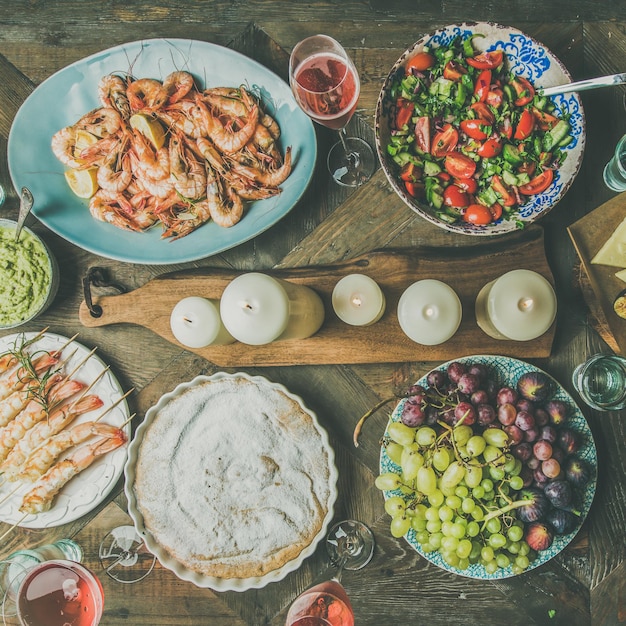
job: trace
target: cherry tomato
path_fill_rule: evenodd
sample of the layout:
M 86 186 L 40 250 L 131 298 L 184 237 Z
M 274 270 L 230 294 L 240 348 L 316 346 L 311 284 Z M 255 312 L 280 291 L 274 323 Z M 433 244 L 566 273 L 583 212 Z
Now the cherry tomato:
M 480 204 L 470 204 L 463 213 L 463 220 L 466 222 L 478 225 L 485 225 L 492 222 L 492 214 L 489 208 Z
M 445 64 L 443 72 L 443 77 L 449 80 L 455 81 L 460 79 L 464 74 L 467 74 L 467 69 L 454 60 L 450 60 Z
M 415 129 L 415 136 L 418 149 L 426 153 L 430 152 L 430 118 L 427 116 L 422 116 L 417 119 Z
M 516 92 L 517 98 L 513 103 L 517 106 L 524 106 L 530 103 L 533 99 L 535 94 L 535 90 L 531 83 L 523 77 L 519 76 L 515 76 L 511 81 L 511 85 Z
M 463 191 L 469 194 L 475 194 L 478 188 L 478 184 L 475 178 L 459 178 L 454 180 L 454 184 L 459 187 Z
M 502 206 L 498 203 L 495 203 L 489 207 L 489 210 L 491 214 L 493 222 L 494 221 L 496 221 L 502 216 L 503 210 Z
M 482 102 L 476 102 L 470 105 L 470 109 L 474 111 L 477 118 L 483 120 L 486 124 L 490 125 L 494 123 L 495 117 L 490 107 L 486 103 Z
M 494 190 L 502 199 L 503 204 L 508 207 L 516 205 L 516 198 L 514 194 L 506 187 L 504 183 L 498 175 L 493 175 L 492 178 L 491 185 Z
M 527 173 L 530 177 L 534 174 L 536 167 L 536 163 L 532 161 L 526 161 L 518 166 L 517 171 L 520 173 Z
M 503 50 L 496 50 L 489 52 L 484 52 L 474 57 L 468 57 L 466 60 L 469 65 L 475 68 L 483 70 L 488 69 L 493 69 L 502 64 L 503 58 Z
M 403 166 L 400 172 L 400 178 L 404 181 L 415 182 L 421 179 L 422 175 L 422 170 L 411 161 Z
M 409 123 L 414 111 L 414 104 L 408 100 L 402 98 L 398 98 L 396 102 L 396 106 L 395 129 L 402 129 L 404 125 Z
M 501 122 L 498 127 L 500 134 L 508 139 L 511 139 L 513 135 L 513 130 L 510 118 L 506 117 L 501 120 Z
M 475 161 L 465 155 L 455 152 L 447 155 L 445 159 L 444 166 L 447 172 L 456 178 L 470 178 L 475 173 L 477 165 Z
M 532 111 L 535 117 L 537 125 L 541 130 L 546 131 L 550 130 L 558 122 L 558 118 L 550 114 L 540 110 L 536 108 L 533 108 Z
M 497 156 L 501 152 L 503 147 L 502 143 L 499 139 L 495 138 L 488 139 L 478 148 L 477 153 L 480 157 L 487 158 L 491 158 Z
M 442 181 L 446 182 L 450 181 L 451 177 L 447 172 L 443 171 L 442 171 L 437 174 L 437 178 Z
M 544 191 L 549 187 L 553 180 L 554 175 L 552 169 L 545 169 L 542 173 L 530 180 L 530 182 L 519 187 L 520 192 L 525 195 L 533 195 L 538 194 Z
M 422 198 L 424 195 L 424 184 L 420 182 L 404 181 L 405 188 L 410 195 L 415 198 Z
M 498 108 L 500 107 L 502 103 L 504 98 L 502 89 L 498 87 L 492 87 L 488 92 L 485 101 L 488 105 Z
M 535 117 L 528 109 L 524 109 L 521 114 L 520 119 L 515 130 L 514 139 L 522 140 L 527 138 L 531 134 L 534 129 L 535 123 Z
M 446 124 L 443 129 L 435 134 L 431 147 L 431 154 L 436 157 L 442 157 L 453 150 L 454 150 L 458 142 L 458 131 L 450 124 Z
M 482 102 L 486 100 L 490 88 L 491 82 L 491 70 L 483 70 L 479 75 L 476 81 L 474 89 L 474 95 L 477 96 L 478 100 Z
M 410 75 L 411 70 L 422 71 L 429 69 L 434 66 L 435 62 L 435 57 L 429 53 L 425 52 L 420 52 L 407 61 L 405 68 L 406 73 Z
M 469 195 L 453 184 L 449 184 L 444 190 L 443 195 L 443 200 L 445 205 L 457 208 L 462 208 L 466 207 L 470 204 Z
M 462 120 L 460 123 L 460 127 L 462 131 L 470 137 L 479 140 L 483 140 L 487 138 L 488 134 L 484 130 L 485 125 L 484 122 L 478 119 L 470 119 L 466 120 Z

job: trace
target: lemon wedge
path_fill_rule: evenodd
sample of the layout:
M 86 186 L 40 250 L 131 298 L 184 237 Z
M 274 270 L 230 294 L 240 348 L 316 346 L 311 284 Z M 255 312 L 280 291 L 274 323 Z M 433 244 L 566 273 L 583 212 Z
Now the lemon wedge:
M 97 177 L 97 168 L 87 168 L 89 169 L 80 170 L 74 169 L 66 171 L 64 175 L 70 188 L 75 195 L 81 198 L 91 198 L 96 192 L 98 188 Z
M 160 149 L 165 144 L 165 132 L 162 125 L 159 121 L 145 114 L 138 113 L 131 116 L 130 121 L 131 127 L 137 130 L 147 138 L 156 150 Z
M 76 133 L 74 143 L 74 156 L 79 157 L 81 152 L 86 148 L 94 144 L 98 141 L 98 137 L 84 130 L 78 130 Z

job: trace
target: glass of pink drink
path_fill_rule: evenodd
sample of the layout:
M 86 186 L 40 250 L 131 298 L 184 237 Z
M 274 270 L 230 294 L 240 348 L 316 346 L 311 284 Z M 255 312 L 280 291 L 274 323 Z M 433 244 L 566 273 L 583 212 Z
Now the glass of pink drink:
M 305 113 L 318 123 L 331 129 L 339 131 L 340 141 L 331 148 L 327 159 L 328 167 L 335 181 L 344 186 L 355 187 L 369 179 L 375 168 L 375 157 L 368 143 L 359 138 L 346 136 L 345 128 L 356 110 L 360 89 L 360 82 L 355 66 L 342 46 L 335 40 L 325 35 L 316 35 L 303 40 L 296 45 L 290 56 L 289 77 L 291 88 L 298 103 Z
M 300 594 L 290 607 L 286 620 L 286 626 L 354 626 L 354 614 L 350 601 L 344 588 L 340 582 L 341 575 L 344 569 L 355 570 L 360 569 L 366 565 L 372 557 L 375 543 L 371 530 L 360 522 L 353 520 L 345 520 L 332 527 L 326 539 L 327 550 L 332 563 L 338 567 L 337 573 L 331 580 L 320 583 Z

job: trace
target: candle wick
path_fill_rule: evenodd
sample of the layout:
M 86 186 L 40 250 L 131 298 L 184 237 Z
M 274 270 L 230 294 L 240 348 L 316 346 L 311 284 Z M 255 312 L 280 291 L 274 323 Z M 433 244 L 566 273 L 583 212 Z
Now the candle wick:
M 352 300 L 352 301 L 355 306 L 360 307 L 362 303 L 362 301 L 360 297 L 358 296 L 354 296 Z
M 189 323 L 193 322 L 192 321 L 191 319 L 185 316 L 183 316 L 183 321 Z
M 248 302 L 246 301 L 242 301 L 240 304 L 241 308 L 248 310 L 253 310 L 253 306 Z

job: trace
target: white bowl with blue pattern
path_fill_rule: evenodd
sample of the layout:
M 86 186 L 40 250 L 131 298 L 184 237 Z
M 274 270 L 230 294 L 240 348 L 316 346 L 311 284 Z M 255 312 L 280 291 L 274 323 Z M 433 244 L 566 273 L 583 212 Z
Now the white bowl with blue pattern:
M 573 139 L 566 148 L 567 157 L 561 167 L 556 171 L 552 184 L 542 193 L 527 197 L 527 201 L 514 213 L 511 219 L 502 218 L 488 225 L 476 225 L 464 222 L 448 223 L 438 218 L 434 209 L 425 202 L 417 200 L 409 195 L 395 173 L 393 162 L 386 149 L 390 136 L 390 101 L 389 92 L 395 75 L 406 63 L 426 46 L 433 48 L 450 43 L 455 37 L 476 34 L 482 35 L 473 40 L 474 48 L 479 52 L 501 49 L 505 52 L 508 69 L 515 74 L 526 78 L 536 87 L 546 88 L 572 82 L 572 78 L 566 67 L 545 46 L 526 34 L 514 28 L 487 22 L 467 22 L 447 26 L 423 37 L 406 50 L 394 65 L 383 85 L 377 102 L 375 125 L 377 151 L 383 169 L 393 189 L 408 206 L 425 219 L 445 229 L 463 234 L 485 236 L 500 235 L 516 231 L 546 215 L 564 195 L 570 187 L 581 166 L 586 138 L 584 110 L 577 92 L 550 97 L 557 108 L 570 115 L 571 132 Z

